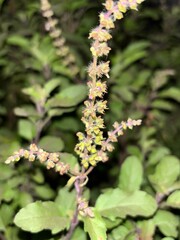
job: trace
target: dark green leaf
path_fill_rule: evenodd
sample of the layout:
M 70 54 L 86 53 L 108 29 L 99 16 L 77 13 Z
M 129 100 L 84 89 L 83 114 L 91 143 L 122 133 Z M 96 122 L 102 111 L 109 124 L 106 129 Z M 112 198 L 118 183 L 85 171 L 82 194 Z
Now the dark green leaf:
M 41 139 L 38 144 L 39 146 L 40 147 L 45 150 L 49 152 L 58 152 L 62 150 L 63 150 L 64 146 L 64 143 L 60 137 L 50 136 L 46 136 L 42 138 Z

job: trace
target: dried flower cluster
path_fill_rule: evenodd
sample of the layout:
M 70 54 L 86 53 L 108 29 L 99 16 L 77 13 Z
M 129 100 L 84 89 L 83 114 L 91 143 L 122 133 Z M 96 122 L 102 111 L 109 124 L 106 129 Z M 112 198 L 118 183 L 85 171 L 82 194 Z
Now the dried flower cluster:
M 65 66 L 70 66 L 71 72 L 71 73 L 74 77 L 79 71 L 79 68 L 77 67 L 76 62 L 75 56 L 71 53 L 69 48 L 66 44 L 66 40 L 65 39 L 62 35 L 62 31 L 58 28 L 57 29 L 58 20 L 54 17 L 53 16 L 54 14 L 51 5 L 48 0 L 41 0 L 41 6 L 42 14 L 47 20 L 45 24 L 45 28 L 47 32 L 48 31 L 50 36 L 53 40 L 53 43 L 57 50 L 57 52 L 56 50 L 57 55 L 61 57 Z
M 78 210 L 81 216 L 85 216 L 94 217 L 94 214 L 91 207 L 89 207 L 88 202 L 88 201 L 83 198 L 79 198 L 78 201 Z
M 124 14 L 129 8 L 137 10 L 137 6 L 144 0 L 122 0 L 116 1 L 110 0 L 106 0 L 104 5 L 106 10 L 99 14 L 99 25 L 90 32 L 89 38 L 93 40 L 91 46 L 90 50 L 93 56 L 93 60 L 90 64 L 88 68 L 88 72 L 90 79 L 88 83 L 89 91 L 89 99 L 85 103 L 85 108 L 83 111 L 83 115 L 82 120 L 85 125 L 85 134 L 81 132 L 78 132 L 77 135 L 79 139 L 79 143 L 76 145 L 75 150 L 81 159 L 82 164 L 86 169 L 90 165 L 95 166 L 97 162 L 102 161 L 108 161 L 107 151 L 112 151 L 113 147 L 111 143 L 117 141 L 117 136 L 122 135 L 123 131 L 127 128 L 132 128 L 133 126 L 140 125 L 141 121 L 139 120 L 135 121 L 130 119 L 126 122 L 122 122 L 121 124 L 115 123 L 114 126 L 115 130 L 108 133 L 108 137 L 106 140 L 103 136 L 104 121 L 102 116 L 107 108 L 107 101 L 103 101 L 103 97 L 107 90 L 106 82 L 101 81 L 101 77 L 105 76 L 109 79 L 109 73 L 110 69 L 109 65 L 109 61 L 102 61 L 101 58 L 108 55 L 111 49 L 106 42 L 112 38 L 110 31 L 112 29 L 115 27 L 114 22 L 118 19 L 122 19 Z
M 14 152 L 14 154 L 7 159 L 5 163 L 8 164 L 12 162 L 17 162 L 22 158 L 28 159 L 31 162 L 35 161 L 35 159 L 38 159 L 41 163 L 45 163 L 48 170 L 49 169 L 54 168 L 57 173 L 58 171 L 60 175 L 62 175 L 68 172 L 69 168 L 70 168 L 69 165 L 64 163 L 60 161 L 60 155 L 57 153 L 49 153 L 43 150 L 44 149 L 39 149 L 35 144 L 31 144 L 29 148 L 29 150 L 20 149 L 19 151 Z

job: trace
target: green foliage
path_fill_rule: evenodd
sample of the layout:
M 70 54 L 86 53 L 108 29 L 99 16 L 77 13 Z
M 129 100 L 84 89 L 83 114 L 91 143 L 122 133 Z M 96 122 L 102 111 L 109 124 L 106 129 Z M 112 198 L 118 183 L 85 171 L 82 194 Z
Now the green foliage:
M 90 58 L 89 43 L 86 38 L 89 32 L 97 23 L 97 13 L 103 9 L 100 2 L 83 0 L 51 1 L 53 11 L 59 22 L 58 27 L 62 28 L 62 33 L 79 69 L 79 73 L 75 76 L 73 72 L 73 66 L 68 64 L 58 55 L 52 39 L 44 29 L 45 20 L 40 11 L 40 3 L 34 0 L 30 1 L 8 1 L 0 0 L 0 32 L 0 72 L 1 80 L 0 99 L 1 103 L 0 110 L 0 239 L 13 240 L 35 239 L 42 240 L 51 240 L 64 239 L 69 230 L 73 220 L 78 223 L 70 239 L 75 240 L 132 240 L 136 239 L 151 240 L 175 240 L 179 238 L 180 181 L 180 161 L 179 134 L 180 126 L 179 117 L 180 87 L 179 82 L 180 74 L 179 70 L 180 60 L 179 34 L 180 8 L 174 1 L 145 1 L 141 6 L 138 13 L 130 13 L 122 21 L 118 30 L 113 32 L 113 39 L 111 43 L 111 69 L 107 93 L 105 97 L 108 102 L 108 110 L 105 116 L 105 124 L 109 130 L 114 122 L 130 118 L 142 118 L 142 126 L 138 129 L 120 137 L 114 151 L 110 155 L 110 163 L 98 164 L 95 171 L 87 176 L 79 175 L 81 166 L 73 151 L 76 141 L 75 133 L 83 130 L 81 119 L 82 113 L 82 103 L 87 96 L 87 81 L 86 68 Z M 26 149 L 31 142 L 36 142 L 38 147 L 50 152 L 60 152 L 60 161 L 70 166 L 71 171 L 68 176 L 60 176 L 52 170 L 48 171 L 38 163 L 24 161 L 10 166 L 5 165 L 4 161 L 16 151 L 21 148 Z M 73 188 L 78 181 L 85 191 L 77 197 L 77 188 Z M 78 219 L 73 219 L 78 205 L 79 209 Z

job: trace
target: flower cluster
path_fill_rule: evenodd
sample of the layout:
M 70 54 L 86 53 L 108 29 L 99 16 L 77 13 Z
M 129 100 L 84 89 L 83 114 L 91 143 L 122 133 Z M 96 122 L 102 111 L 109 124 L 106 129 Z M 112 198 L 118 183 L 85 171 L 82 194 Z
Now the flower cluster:
M 122 135 L 124 130 L 127 128 L 132 128 L 133 126 L 140 125 L 140 120 L 135 121 L 130 119 L 126 122 L 122 122 L 121 124 L 114 123 L 115 130 L 108 133 L 108 137 L 106 140 L 103 136 L 104 121 L 102 116 L 107 108 L 107 101 L 103 100 L 104 95 L 107 91 L 106 82 L 101 80 L 102 77 L 105 76 L 109 79 L 109 73 L 110 69 L 109 65 L 109 61 L 103 61 L 99 58 L 101 58 L 108 55 L 111 49 L 107 43 L 112 37 L 110 32 L 115 26 L 114 24 L 115 20 L 123 18 L 123 14 L 129 9 L 133 9 L 137 10 L 137 5 L 144 1 L 142 0 L 122 0 L 116 1 L 110 0 L 106 0 L 105 5 L 105 11 L 101 12 L 99 16 L 99 25 L 90 32 L 89 37 L 92 41 L 90 49 L 93 59 L 88 68 L 88 72 L 90 79 L 88 83 L 89 91 L 89 99 L 85 103 L 85 109 L 83 110 L 83 114 L 82 121 L 85 125 L 85 134 L 78 132 L 77 135 L 79 139 L 79 143 L 75 146 L 75 150 L 81 159 L 82 164 L 86 169 L 90 165 L 95 166 L 97 162 L 102 161 L 107 161 L 108 159 L 106 151 L 112 151 L 113 147 L 111 143 L 117 141 L 117 136 Z
M 57 173 L 58 171 L 60 175 L 62 175 L 68 172 L 69 168 L 70 168 L 69 165 L 64 163 L 60 161 L 60 155 L 57 153 L 49 153 L 43 150 L 44 149 L 39 149 L 35 144 L 31 144 L 29 148 L 29 150 L 20 149 L 19 151 L 14 152 L 14 154 L 7 159 L 5 163 L 8 164 L 12 162 L 17 162 L 22 158 L 28 159 L 31 162 L 35 161 L 35 159 L 38 159 L 41 163 L 45 163 L 48 170 L 49 169 L 54 168 Z
M 71 72 L 71 73 L 74 77 L 79 71 L 79 68 L 77 67 L 74 55 L 71 53 L 69 48 L 66 44 L 66 41 L 64 37 L 62 37 L 62 33 L 60 29 L 58 27 L 57 29 L 58 20 L 54 17 L 52 16 L 54 15 L 51 5 L 48 1 L 49 0 L 41 0 L 41 6 L 42 14 L 47 20 L 45 24 L 45 28 L 49 33 L 50 37 L 53 39 L 53 43 L 57 50 L 56 52 L 58 56 L 60 56 L 63 60 L 63 64 L 66 66 L 70 66 Z
M 78 201 L 78 210 L 80 214 L 80 215 L 84 217 L 85 216 L 94 217 L 94 214 L 91 207 L 88 206 L 88 202 L 84 199 L 83 198 L 79 198 Z

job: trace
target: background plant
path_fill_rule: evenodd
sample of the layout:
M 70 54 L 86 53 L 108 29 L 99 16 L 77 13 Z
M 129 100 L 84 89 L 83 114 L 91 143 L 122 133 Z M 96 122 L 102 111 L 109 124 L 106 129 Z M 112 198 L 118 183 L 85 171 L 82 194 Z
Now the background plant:
M 144 239 L 149 238 L 153 233 L 154 225 L 159 226 L 160 231 L 156 230 L 153 238 L 160 239 L 164 236 L 170 236 L 176 238 L 177 234 L 175 227 L 177 224 L 177 218 L 172 218 L 173 224 L 170 225 L 170 229 L 168 232 L 164 232 L 161 220 L 165 218 L 166 214 L 172 213 L 177 215 L 178 211 L 163 205 L 170 201 L 169 206 L 177 208 L 178 206 L 178 201 L 166 200 L 168 194 L 170 194 L 169 189 L 174 189 L 173 191 L 178 188 L 177 183 L 171 179 L 170 183 L 166 183 L 165 189 L 162 191 L 161 187 L 156 188 L 156 194 L 152 188 L 152 184 L 154 187 L 154 182 L 153 177 L 146 178 L 147 175 L 152 175 L 158 162 L 160 163 L 164 158 L 164 165 L 171 161 L 170 167 L 166 166 L 165 172 L 166 171 L 171 169 L 173 177 L 177 176 L 177 172 L 173 170 L 173 166 L 176 167 L 177 161 L 171 158 L 170 154 L 172 153 L 178 157 L 178 141 L 176 141 L 178 132 L 178 104 L 177 106 L 178 98 L 178 78 L 179 74 L 177 66 L 178 66 L 178 59 L 176 53 L 178 54 L 178 36 L 176 33 L 176 27 L 168 29 L 174 29 L 174 32 L 172 31 L 163 30 L 163 38 L 161 30 L 166 18 L 168 12 L 172 12 L 168 16 L 170 19 L 173 15 L 175 26 L 178 21 L 178 8 L 177 4 L 169 6 L 168 3 L 164 3 L 166 7 L 163 12 L 159 10 L 162 7 L 159 3 L 151 1 L 143 4 L 141 11 L 126 17 L 120 25 L 120 30 L 122 34 L 118 34 L 111 43 L 114 50 L 120 46 L 123 50 L 132 42 L 142 40 L 146 37 L 149 43 L 143 41 L 134 45 L 134 51 L 132 46 L 129 51 L 129 60 L 127 55 L 122 56 L 121 52 L 116 53 L 116 56 L 113 52 L 111 56 L 113 63 L 112 67 L 116 64 L 115 68 L 119 69 L 117 65 L 121 66 L 124 65 L 124 69 L 117 70 L 117 71 L 121 72 L 119 80 L 115 70 L 112 69 L 112 75 L 110 82 L 109 106 L 109 115 L 106 115 L 106 121 L 111 129 L 111 124 L 116 120 L 126 119 L 128 117 L 136 118 L 143 117 L 143 126 L 142 131 L 138 129 L 136 133 L 126 135 L 121 138 L 113 155 L 112 156 L 113 161 L 111 161 L 103 165 L 101 164 L 97 166 L 95 172 L 91 172 L 91 181 L 89 181 L 88 186 L 91 190 L 91 201 L 93 205 L 102 188 L 116 186 L 120 184 L 120 188 L 127 191 L 134 191 L 133 189 L 129 189 L 116 181 L 120 178 L 122 183 L 122 177 L 119 176 L 119 168 L 116 166 L 121 166 L 122 162 L 126 163 L 127 161 L 127 167 L 124 167 L 129 169 L 128 164 L 131 166 L 132 162 L 136 165 L 136 169 L 143 169 L 137 165 L 136 160 L 128 159 L 124 162 L 124 160 L 128 154 L 136 156 L 143 166 L 144 177 L 138 180 L 139 184 L 142 182 L 142 190 L 143 190 L 157 197 L 160 202 L 160 208 L 167 208 L 169 213 L 159 212 L 156 217 L 152 218 L 147 222 L 138 222 L 139 218 L 133 218 L 127 217 L 125 222 L 121 223 L 116 220 L 109 222 L 109 238 L 118 239 L 121 233 L 125 232 L 121 239 L 128 238 L 132 238 L 138 234 L 139 228 L 144 229 L 143 234 Z M 2 144 L 1 144 L 4 154 L 1 161 L 4 161 L 5 157 L 9 155 L 13 152 L 13 149 L 18 149 L 18 145 L 27 144 L 27 140 L 33 140 L 25 138 L 21 133 L 25 131 L 22 130 L 18 138 L 14 131 L 9 131 L 6 129 L 13 129 L 17 120 L 13 117 L 12 110 L 15 105 L 19 107 L 22 103 L 29 104 L 29 98 L 27 99 L 24 94 L 19 95 L 19 89 L 32 85 L 32 81 L 28 80 L 27 74 L 27 68 L 30 74 L 29 74 L 40 78 L 35 78 L 35 84 L 40 83 L 41 88 L 45 82 L 42 78 L 42 67 L 37 71 L 30 68 L 19 66 L 16 59 L 32 59 L 31 49 L 28 54 L 21 46 L 22 51 L 13 51 L 13 53 L 22 56 L 12 60 L 12 46 L 18 44 L 13 41 L 13 37 L 10 37 L 9 43 L 5 45 L 4 39 L 7 39 L 7 35 L 11 32 L 13 32 L 13 27 L 11 27 L 11 31 L 9 33 L 8 22 L 8 17 L 7 20 L 3 21 L 5 26 L 3 32 L 6 33 L 5 29 L 8 29 L 8 34 L 5 34 L 2 42 L 3 46 L 2 56 L 6 56 L 3 60 L 2 65 L 2 83 L 6 83 L 7 79 L 13 84 L 3 84 L 3 89 L 6 89 L 6 93 L 12 93 L 10 94 L 2 95 L 2 103 L 6 102 L 3 106 L 2 114 L 4 114 L 7 108 L 9 114 L 3 117 L 2 118 Z M 24 164 L 16 166 L 14 170 L 2 177 L 2 184 L 4 187 L 6 194 L 2 194 L 3 198 L 1 206 L 1 216 L 3 216 L 3 223 L 2 228 L 7 239 L 11 239 L 12 235 L 18 239 L 23 239 L 24 236 L 20 230 L 15 227 L 11 227 L 13 216 L 17 211 L 17 207 L 24 207 L 32 200 L 31 196 L 29 202 L 22 200 L 22 205 L 19 204 L 19 194 L 22 193 L 22 188 L 18 187 L 25 181 L 19 178 L 24 175 L 24 180 L 28 176 L 30 179 L 27 184 L 32 183 L 36 186 L 40 185 L 44 187 L 42 192 L 37 195 L 32 194 L 32 188 L 29 194 L 28 188 L 23 188 L 23 192 L 28 193 L 28 195 L 33 196 L 33 200 L 39 199 L 47 200 L 52 199 L 57 195 L 57 186 L 64 185 L 63 182 L 67 181 L 67 178 L 60 178 L 62 182 L 61 184 L 57 175 L 47 173 L 39 164 L 36 168 L 40 173 L 37 174 L 41 180 L 32 181 L 30 176 L 34 176 L 34 168 L 29 168 L 24 161 Z M 56 13 L 61 15 L 61 20 L 62 26 L 68 22 L 70 31 L 70 42 L 77 52 L 84 53 L 78 56 L 78 63 L 89 61 L 87 40 L 83 38 L 88 32 L 91 27 L 95 26 L 95 22 L 97 21 L 97 10 L 102 9 L 101 5 L 97 5 L 90 3 L 88 6 L 86 1 L 79 1 L 77 5 L 73 5 L 70 0 L 67 4 L 54 2 L 53 6 Z M 59 134 L 65 143 L 65 147 L 67 147 L 66 141 L 69 143 L 69 139 L 74 139 L 70 147 L 69 144 L 67 151 L 72 151 L 75 139 L 73 132 L 79 131 L 83 127 L 77 118 L 74 117 L 74 110 L 72 116 L 71 113 L 65 113 L 61 115 L 60 119 L 55 117 L 51 118 L 51 127 L 46 126 L 46 129 L 43 129 L 42 137 L 46 133 L 51 136 L 54 135 L 59 137 Z M 31 18 L 31 28 L 28 28 L 28 31 L 31 30 L 31 35 L 36 35 L 34 34 L 39 28 L 36 19 L 42 18 L 37 3 L 31 3 L 26 5 L 26 11 L 23 12 L 21 8 L 18 10 L 19 14 L 15 15 L 15 19 L 19 19 L 14 22 L 17 26 L 15 31 L 20 30 L 19 36 L 22 36 L 22 32 L 26 30 L 22 26 L 21 21 L 29 23 Z M 52 72 L 53 77 L 62 74 L 63 78 L 61 76 L 61 90 L 67 87 L 69 83 L 75 82 L 67 73 L 69 69 L 65 67 L 62 71 L 62 66 L 59 62 L 60 60 L 56 55 L 51 43 L 50 40 L 46 40 L 49 45 L 49 49 L 54 51 L 54 58 L 57 58 L 56 66 L 61 68 L 57 73 L 54 69 Z M 13 176 L 16 176 L 17 182 L 14 188 L 17 190 L 10 194 L 10 199 L 3 197 L 9 194 L 9 188 L 4 183 Z M 72 197 L 72 192 L 68 193 L 68 191 L 61 188 L 58 199 L 62 201 L 57 205 L 62 205 L 63 210 L 63 195 L 66 200 L 68 199 L 74 201 Z M 49 236 L 44 231 L 40 233 L 31 235 L 32 238 L 38 238 L 47 239 L 53 238 Z M 167 95 L 167 92 L 163 98 L 163 91 L 173 86 L 177 90 L 173 91 Z M 53 189 L 55 195 L 53 196 L 44 191 L 47 189 L 47 184 L 45 187 L 43 181 L 50 185 L 49 192 Z M 42 41 L 40 40 L 45 38 L 44 34 L 47 38 L 47 33 L 43 32 L 35 45 L 38 46 Z M 152 31 L 145 32 L 149 23 L 154 27 Z M 85 239 L 86 239 L 85 235 L 81 231 L 83 230 L 77 229 L 77 235 L 75 235 L 75 240 L 81 232 Z M 161 85 L 155 89 L 152 82 L 157 83 L 157 78 Z M 158 173 L 155 178 L 155 182 L 158 181 L 158 185 L 164 185 L 161 180 L 157 180 Z M 74 11 L 76 14 L 76 23 L 71 17 Z M 57 87 L 50 97 L 55 96 L 59 89 Z M 10 168 L 1 168 L 3 173 L 7 173 Z M 174 192 L 175 198 L 173 194 L 170 199 L 177 198 L 179 193 Z M 87 18 L 78 17 L 78 13 L 81 17 L 84 11 Z M 6 18 L 6 13 L 4 10 L 4 14 L 0 16 L 5 20 Z M 153 39 L 157 36 L 157 32 L 161 34 L 161 38 Z M 15 182 L 15 178 L 9 181 L 9 186 L 12 186 L 12 181 Z M 83 80 L 85 71 L 83 70 L 80 75 Z M 44 20 L 42 20 L 41 31 L 44 29 Z M 135 77 L 140 81 L 133 81 L 131 76 Z M 3 8 L 9 6 L 11 6 L 4 2 Z M 167 100 L 165 104 L 162 101 L 165 96 Z M 156 100 L 161 100 L 161 102 L 154 104 Z M 73 32 L 74 30 L 78 30 L 74 36 Z M 35 62 L 34 55 L 33 58 L 30 62 Z M 146 22 L 147 25 L 143 26 L 142 22 Z M 86 25 L 90 25 L 89 29 L 85 28 Z M 131 101 L 127 99 L 131 94 Z M 123 168 L 122 166 L 121 175 L 123 175 Z M 69 213 L 72 217 L 73 210 Z M 117 94 L 116 88 L 120 89 Z M 140 174 L 141 177 L 141 170 L 137 170 Z M 162 169 L 162 162 L 159 168 Z M 32 38 L 28 35 L 28 40 Z M 156 75 L 156 70 L 160 71 Z M 67 131 L 70 126 L 71 131 Z M 126 180 L 128 186 L 128 176 Z M 13 21 L 9 22 L 12 26 Z M 48 65 L 53 66 L 52 62 Z M 79 116 L 79 111 L 78 109 L 77 116 Z M 31 121 L 32 115 L 31 118 L 26 120 Z M 149 183 L 149 179 L 151 179 L 151 184 Z M 62 106 L 58 107 L 59 111 Z M 156 8 L 152 7 L 156 4 Z M 33 20 L 36 24 L 32 24 Z M 138 24 L 135 26 L 136 20 Z M 47 50 L 47 46 L 43 48 Z M 166 78 L 169 74 L 170 78 Z M 152 80 L 156 77 L 156 81 Z M 153 102 L 151 98 L 153 94 Z M 136 99 L 138 99 L 138 103 L 136 103 Z M 169 123 L 173 121 L 173 125 Z M 26 238 L 30 236 L 26 234 Z M 155 49 L 160 49 L 160 52 Z M 131 174 L 133 176 L 137 176 L 138 174 L 135 175 Z M 42 197 L 43 194 L 46 198 Z M 72 34 L 74 38 L 71 38 Z M 82 60 L 82 56 L 83 54 L 83 62 Z M 170 59 L 169 63 L 167 59 Z M 120 60 L 122 64 L 119 64 Z M 33 64 L 36 66 L 39 64 Z M 11 99 L 13 95 L 13 101 Z M 10 145 L 7 145 L 8 141 Z M 166 160 L 168 156 L 169 160 Z M 107 173 L 107 167 L 109 170 Z M 11 200 L 13 195 L 13 201 Z M 9 209 L 13 209 L 10 212 Z M 116 224 L 117 228 L 114 228 Z M 42 235 L 46 234 L 46 237 Z M 56 236 L 52 237 L 56 239 Z M 63 10 L 64 12 L 64 18 L 63 15 Z M 108 221 L 105 217 L 106 222 Z M 167 23 L 172 21 L 167 21 Z M 116 36 L 116 31 L 114 33 Z M 123 75 L 125 80 L 123 80 Z M 124 92 L 127 94 L 122 94 Z M 159 40 L 162 39 L 162 42 Z M 25 82 L 24 79 L 27 79 Z M 133 188 L 137 188 L 137 186 Z M 88 196 L 86 196 L 87 200 Z M 155 91 L 155 98 L 154 94 Z M 69 120 L 69 127 L 68 123 Z

